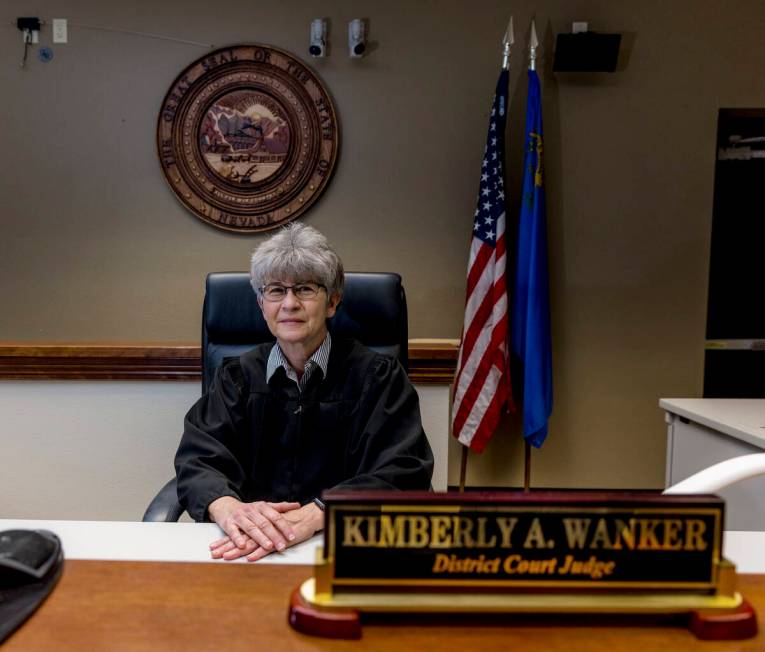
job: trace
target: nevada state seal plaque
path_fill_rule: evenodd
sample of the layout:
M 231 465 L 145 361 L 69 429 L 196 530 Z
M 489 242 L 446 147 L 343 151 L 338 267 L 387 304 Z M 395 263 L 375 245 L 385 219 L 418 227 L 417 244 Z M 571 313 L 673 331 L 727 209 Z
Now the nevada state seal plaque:
M 231 231 L 250 232 L 268 230 L 298 217 L 314 203 L 326 187 L 336 162 L 339 142 L 337 118 L 331 98 L 315 74 L 302 62 L 287 52 L 270 46 L 250 45 L 219 49 L 194 62 L 177 77 L 164 99 L 158 119 L 157 146 L 162 169 L 171 188 L 183 205 L 208 224 Z

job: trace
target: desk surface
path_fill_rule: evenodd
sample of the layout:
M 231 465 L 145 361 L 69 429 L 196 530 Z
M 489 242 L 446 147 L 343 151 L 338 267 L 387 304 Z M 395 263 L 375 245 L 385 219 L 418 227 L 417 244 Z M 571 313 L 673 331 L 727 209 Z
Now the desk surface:
M 3 644 L 2 652 L 79 651 L 220 650 L 226 652 L 268 650 L 293 652 L 324 650 L 425 650 L 438 646 L 439 652 L 479 650 L 485 652 L 496 650 L 631 650 L 702 649 L 707 651 L 730 650 L 732 643 L 699 642 L 683 627 L 654 626 L 642 627 L 636 621 L 601 623 L 583 622 L 581 617 L 571 617 L 561 623 L 540 617 L 518 616 L 508 626 L 499 620 L 467 621 L 451 615 L 447 620 L 410 618 L 394 627 L 379 617 L 365 625 L 362 643 L 311 638 L 294 632 L 287 623 L 287 607 L 291 591 L 313 573 L 310 564 L 321 537 L 316 537 L 280 555 L 272 555 L 255 564 L 221 563 L 188 563 L 210 561 L 206 546 L 221 533 L 215 524 L 0 520 L 0 530 L 19 528 L 46 528 L 60 535 L 67 558 L 63 577 L 51 596 L 22 628 Z M 740 572 L 765 572 L 765 559 L 757 552 L 765 549 L 765 533 L 725 532 L 725 555 L 737 563 Z M 739 588 L 761 614 L 765 614 L 765 575 L 741 575 Z M 765 650 L 765 633 L 758 638 L 735 644 L 737 650 Z
M 402 651 L 437 649 L 442 652 L 529 650 L 562 651 L 631 651 L 702 650 L 709 652 L 728 650 L 752 651 L 765 649 L 765 633 L 746 641 L 712 642 L 697 641 L 685 628 L 636 620 L 623 620 L 594 623 L 579 616 L 560 621 L 538 616 L 468 620 L 451 615 L 441 619 L 410 616 L 393 625 L 382 617 L 365 623 L 361 642 L 328 640 L 305 636 L 292 630 L 287 623 L 287 605 L 292 589 L 311 575 L 311 567 L 299 565 L 247 565 L 98 561 L 69 560 L 56 590 L 24 626 L 5 642 L 3 652 L 135 651 L 196 650 L 297 652 L 327 650 Z M 740 576 L 739 588 L 760 614 L 765 614 L 765 576 Z
M 761 448 L 765 448 L 765 399 L 680 399 L 662 398 L 659 403 L 660 407 L 670 413 L 675 414 Z

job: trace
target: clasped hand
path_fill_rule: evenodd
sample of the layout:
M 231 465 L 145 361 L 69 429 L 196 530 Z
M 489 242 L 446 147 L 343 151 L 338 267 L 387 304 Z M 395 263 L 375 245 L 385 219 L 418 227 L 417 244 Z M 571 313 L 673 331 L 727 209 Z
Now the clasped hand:
M 297 502 L 281 502 L 277 503 L 262 501 L 244 503 L 231 496 L 226 496 L 213 501 L 208 508 L 211 518 L 223 529 L 227 536 L 210 543 L 211 556 L 229 561 L 246 555 L 248 561 L 256 561 L 275 551 L 283 551 L 288 547 L 306 540 L 323 527 L 323 513 L 315 504 L 310 503 L 302 507 Z

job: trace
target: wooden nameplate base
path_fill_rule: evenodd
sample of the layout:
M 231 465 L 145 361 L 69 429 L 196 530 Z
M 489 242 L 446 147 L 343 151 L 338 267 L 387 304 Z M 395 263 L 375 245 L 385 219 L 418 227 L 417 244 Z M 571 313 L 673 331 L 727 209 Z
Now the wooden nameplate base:
M 364 613 L 495 614 L 688 614 L 687 626 L 699 639 L 745 639 L 757 635 L 757 618 L 750 604 L 735 589 L 735 566 L 720 557 L 722 546 L 723 501 L 713 496 L 664 496 L 647 493 L 536 492 L 532 493 L 453 494 L 376 492 L 372 493 L 326 493 L 325 546 L 318 551 L 315 575 L 293 590 L 288 621 L 297 631 L 316 636 L 353 639 L 362 636 L 361 619 Z

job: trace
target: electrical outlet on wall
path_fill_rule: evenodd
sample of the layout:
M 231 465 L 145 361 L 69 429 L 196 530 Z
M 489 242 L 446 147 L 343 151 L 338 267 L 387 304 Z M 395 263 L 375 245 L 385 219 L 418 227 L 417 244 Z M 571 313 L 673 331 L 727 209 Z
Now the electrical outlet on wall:
M 68 43 L 68 34 L 67 19 L 55 18 L 52 21 L 53 43 Z

